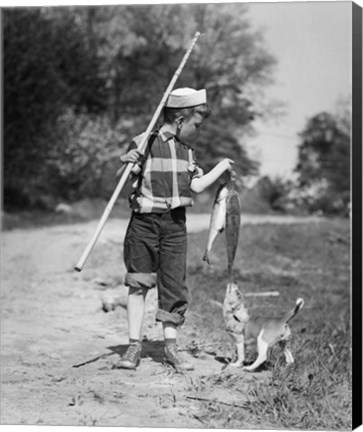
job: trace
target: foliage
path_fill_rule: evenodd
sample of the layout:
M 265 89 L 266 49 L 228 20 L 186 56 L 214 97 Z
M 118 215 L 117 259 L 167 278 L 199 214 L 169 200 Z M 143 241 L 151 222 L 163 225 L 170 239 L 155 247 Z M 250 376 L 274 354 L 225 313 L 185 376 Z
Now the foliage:
M 83 196 L 94 197 L 100 196 L 104 191 L 102 184 L 106 167 L 113 159 L 117 160 L 122 148 L 120 143 L 123 139 L 120 123 L 111 127 L 108 116 L 93 116 L 82 114 L 77 114 L 70 109 L 58 119 L 57 126 L 62 138 L 49 154 L 48 166 L 52 172 L 53 190 L 58 192 L 60 198 L 72 201 L 79 199 Z
M 271 209 L 279 211 L 286 211 L 286 199 L 289 193 L 293 187 L 292 181 L 283 179 L 282 177 L 276 176 L 272 178 L 268 176 L 263 176 L 258 182 L 256 186 L 260 191 L 261 198 L 263 198 L 269 205 Z
M 242 146 L 238 144 L 237 134 L 247 133 L 254 118 L 261 114 L 254 105 L 253 96 L 257 89 L 271 82 L 271 71 L 275 61 L 263 47 L 261 34 L 252 32 L 248 22 L 244 17 L 246 9 L 240 5 L 154 5 L 137 7 L 137 14 L 134 7 L 126 7 L 123 15 L 117 14 L 118 8 L 99 9 L 97 13 L 111 26 L 103 27 L 104 41 L 102 45 L 102 52 L 113 52 L 106 67 L 112 70 L 111 93 L 118 98 L 117 103 L 113 103 L 113 119 L 137 114 L 141 116 L 135 125 L 135 132 L 146 123 L 146 118 L 157 104 L 159 99 L 185 52 L 195 31 L 200 30 L 203 34 L 178 81 L 178 85 L 208 89 L 208 102 L 212 109 L 212 116 L 196 145 L 197 155 L 206 170 L 210 170 L 217 160 L 228 155 L 235 158 L 238 172 L 243 175 L 256 174 L 258 165 L 250 160 Z M 127 20 L 127 38 L 123 37 L 125 32 L 125 16 Z M 145 80 L 154 84 L 145 89 Z
M 301 143 L 299 147 L 298 162 L 296 169 L 299 175 L 299 188 L 304 191 L 309 195 L 309 191 L 316 189 L 318 194 L 308 202 L 310 210 L 315 210 L 320 209 L 328 212 L 341 211 L 350 202 L 350 130 L 349 123 L 350 115 L 349 110 L 345 110 L 341 115 L 334 115 L 324 112 L 316 115 L 309 119 L 304 130 L 300 133 Z
M 206 159 L 205 166 L 208 171 L 220 156 L 236 158 L 237 171 L 244 175 L 257 173 L 258 166 L 247 155 L 240 143 L 251 130 L 253 119 L 269 112 L 271 106 L 265 105 L 261 96 L 263 87 L 270 83 L 275 60 L 264 47 L 262 34 L 252 30 L 245 14 L 247 6 L 240 4 L 217 5 L 211 4 L 158 5 L 11 9 L 4 11 L 4 156 L 6 161 L 4 175 L 5 203 L 17 201 L 24 204 L 30 204 L 26 197 L 39 194 L 58 194 L 69 199 L 95 192 L 103 194 L 104 179 L 95 189 L 95 182 L 105 168 L 103 161 L 106 153 L 112 154 L 129 141 L 130 137 L 145 129 L 196 30 L 203 33 L 178 82 L 178 86 L 203 87 L 207 89 L 213 122 L 198 142 L 197 150 L 200 160 Z M 78 165 L 81 152 L 88 161 L 87 172 Z M 88 140 L 84 129 L 86 124 L 93 138 Z M 119 135 L 112 144 L 107 137 Z M 79 152 L 72 167 L 71 156 Z
M 97 59 L 86 43 L 85 36 L 77 26 L 71 13 L 63 12 L 61 20 L 43 14 L 42 9 L 30 8 L 4 11 L 4 157 L 6 162 L 4 166 L 4 178 L 5 200 L 16 201 L 16 196 L 21 203 L 29 203 L 30 195 L 36 194 L 36 189 L 47 190 L 48 168 L 45 162 L 53 149 L 54 143 L 59 136 L 57 129 L 57 122 L 67 106 L 79 111 L 98 112 L 103 109 L 101 78 L 97 74 Z
M 214 166 L 216 162 L 226 157 L 232 157 L 232 154 L 235 162 L 234 168 L 237 173 L 244 176 L 251 175 L 256 175 L 258 171 L 258 163 L 250 159 L 244 148 L 240 145 L 235 137 L 232 133 L 221 128 L 219 123 L 210 118 L 206 122 L 201 129 L 200 134 L 196 142 L 195 147 L 197 158 L 206 173 Z

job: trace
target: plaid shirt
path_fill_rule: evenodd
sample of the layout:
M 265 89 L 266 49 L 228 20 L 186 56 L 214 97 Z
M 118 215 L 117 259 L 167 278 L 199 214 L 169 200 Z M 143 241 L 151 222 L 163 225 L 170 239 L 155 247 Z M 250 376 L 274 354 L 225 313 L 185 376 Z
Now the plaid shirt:
M 193 200 L 191 195 L 190 184 L 192 179 L 203 176 L 203 171 L 196 162 L 194 152 L 191 148 L 178 141 L 175 136 L 168 132 L 155 131 L 151 134 L 145 154 L 143 158 L 140 173 L 133 176 L 132 181 L 134 190 L 129 197 L 130 205 L 132 210 L 139 213 L 163 212 L 180 207 L 193 206 Z M 136 148 L 142 138 L 142 134 L 134 138 L 128 150 Z

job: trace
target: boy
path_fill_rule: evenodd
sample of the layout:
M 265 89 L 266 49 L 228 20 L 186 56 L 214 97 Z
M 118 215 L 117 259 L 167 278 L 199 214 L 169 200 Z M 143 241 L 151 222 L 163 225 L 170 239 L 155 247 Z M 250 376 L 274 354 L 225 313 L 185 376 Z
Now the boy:
M 129 198 L 132 213 L 124 243 L 124 258 L 127 271 L 125 283 L 129 288 L 127 308 L 128 313 L 129 345 L 127 350 L 115 366 L 119 368 L 134 369 L 139 365 L 141 356 L 141 335 L 146 295 L 148 290 L 156 286 L 158 290 L 158 308 L 155 320 L 162 323 L 165 346 L 164 348 L 165 360 L 179 372 L 194 369 L 193 365 L 181 357 L 176 348 L 177 330 L 184 322 L 184 317 L 188 303 L 188 291 L 185 284 L 186 266 L 187 238 L 185 220 L 185 208 L 193 204 L 191 192 L 200 193 L 214 182 L 226 171 L 232 171 L 232 159 L 224 159 L 213 168 L 209 173 L 205 174 L 195 161 L 194 152 L 190 145 L 196 137 L 199 128 L 208 112 L 205 90 L 196 90 L 188 88 L 181 88 L 171 92 L 164 108 L 164 120 L 161 128 L 150 135 L 145 155 L 141 157 L 136 148 L 141 136 L 135 138 L 127 153 L 120 158 L 123 163 L 134 163 L 134 189 Z

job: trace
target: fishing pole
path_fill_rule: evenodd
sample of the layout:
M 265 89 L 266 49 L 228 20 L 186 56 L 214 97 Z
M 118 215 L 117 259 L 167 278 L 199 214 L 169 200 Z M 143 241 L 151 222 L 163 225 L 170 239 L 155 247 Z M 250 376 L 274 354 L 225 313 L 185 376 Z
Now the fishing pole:
M 95 231 L 91 239 L 86 247 L 74 269 L 79 272 L 82 270 L 85 263 L 93 249 L 102 231 L 114 205 L 129 176 L 134 165 L 133 163 L 128 163 L 123 170 L 121 177 L 102 215 Z M 195 45 L 201 33 L 197 31 L 189 48 L 185 54 L 180 64 L 163 95 L 161 100 L 149 124 L 137 149 L 142 154 L 144 153 L 146 148 L 149 137 L 155 126 L 165 104 L 170 94 Z

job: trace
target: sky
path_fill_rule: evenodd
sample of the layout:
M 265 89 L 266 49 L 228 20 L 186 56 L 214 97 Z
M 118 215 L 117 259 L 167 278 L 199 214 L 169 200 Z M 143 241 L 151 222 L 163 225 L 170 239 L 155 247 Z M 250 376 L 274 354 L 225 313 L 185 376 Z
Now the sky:
M 267 89 L 267 95 L 282 100 L 286 105 L 286 115 L 277 122 L 264 122 L 255 125 L 259 134 L 248 142 L 247 147 L 251 155 L 258 158 L 261 164 L 260 171 L 262 175 L 291 177 L 297 158 L 298 133 L 302 131 L 308 118 L 322 111 L 336 112 L 339 100 L 351 96 L 351 2 L 329 2 L 253 3 L 249 4 L 249 15 L 252 26 L 264 29 L 264 41 L 278 61 L 274 76 L 276 83 Z

